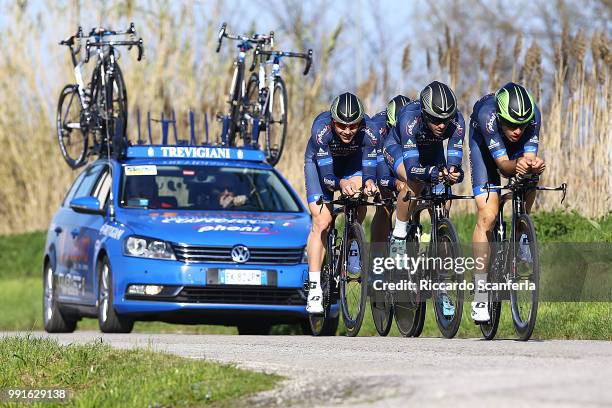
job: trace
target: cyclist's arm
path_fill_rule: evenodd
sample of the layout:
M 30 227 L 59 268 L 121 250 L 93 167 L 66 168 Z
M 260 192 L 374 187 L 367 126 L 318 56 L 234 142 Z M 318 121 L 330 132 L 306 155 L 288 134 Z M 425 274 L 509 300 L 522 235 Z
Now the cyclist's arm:
M 319 177 L 322 183 L 329 189 L 333 191 L 339 189 L 340 185 L 339 180 L 334 173 L 333 166 L 333 158 L 329 146 L 329 142 L 332 136 L 331 124 L 318 125 L 316 120 L 312 128 L 311 137 L 314 143 L 315 149 L 315 154 L 317 165 L 319 172 Z
M 525 157 L 533 159 L 538 155 L 539 143 L 539 136 L 541 120 L 541 115 L 539 110 L 537 106 L 535 108 L 535 116 L 533 122 L 529 124 L 525 130 L 528 134 L 528 139 L 523 149 Z
M 396 179 L 392 174 L 389 167 L 386 162 L 384 157 L 383 150 L 384 144 L 381 140 L 377 149 L 377 176 L 378 182 L 380 186 L 388 188 L 395 191 Z M 388 130 L 389 134 L 387 135 L 385 140 L 388 140 L 388 138 L 393 138 L 398 141 L 397 131 L 395 125 Z
M 453 133 L 449 139 L 447 146 L 447 164 L 449 168 L 452 166 L 461 167 L 463 154 L 463 149 L 465 130 L 465 124 L 463 116 L 459 111 L 456 118 L 453 122 L 455 129 Z
M 380 129 L 376 126 L 374 124 L 368 123 L 364 129 L 364 135 L 362 145 L 362 185 L 365 186 L 366 182 L 370 180 L 376 183 L 377 173 L 377 150 L 379 139 L 378 137 Z
M 504 141 L 502 136 L 498 130 L 495 111 L 493 108 L 489 109 L 482 108 L 479 113 L 478 118 L 479 126 L 482 131 L 484 141 L 497 167 L 504 177 L 511 177 L 515 175 L 516 171 L 516 160 L 510 160 L 508 156 Z
M 380 186 L 388 188 L 395 191 L 396 180 L 393 176 L 384 158 L 382 151 L 382 145 L 377 150 L 377 166 L 376 170 L 378 182 Z

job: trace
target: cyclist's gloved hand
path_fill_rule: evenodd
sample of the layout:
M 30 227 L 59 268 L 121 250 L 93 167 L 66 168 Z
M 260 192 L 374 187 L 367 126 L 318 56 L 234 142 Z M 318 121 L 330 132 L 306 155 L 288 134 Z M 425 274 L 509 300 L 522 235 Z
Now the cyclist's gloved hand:
M 429 181 L 434 182 L 439 182 L 443 180 L 443 174 L 440 170 L 438 166 L 429 166 L 428 169 L 427 173 L 429 176 Z
M 342 193 L 348 196 L 352 196 L 358 193 L 359 192 L 359 188 L 358 187 L 355 183 L 350 180 L 349 180 L 344 179 L 340 180 L 340 189 Z
M 445 175 L 447 180 L 452 184 L 460 183 L 463 181 L 464 177 L 464 172 L 460 166 L 451 166 L 447 171 L 445 168 Z
M 364 188 L 364 192 L 369 196 L 374 196 L 378 191 L 377 185 L 376 184 L 373 180 L 369 179 L 365 182 Z

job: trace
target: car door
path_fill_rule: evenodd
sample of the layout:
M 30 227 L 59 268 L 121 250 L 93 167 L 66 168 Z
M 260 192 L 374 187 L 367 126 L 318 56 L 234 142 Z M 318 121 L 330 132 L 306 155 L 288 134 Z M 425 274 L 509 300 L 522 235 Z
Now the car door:
M 87 304 L 95 304 L 97 297 L 97 285 L 96 262 L 95 256 L 97 251 L 96 247 L 102 238 L 100 232 L 106 221 L 106 215 L 90 214 L 82 214 L 80 235 L 84 237 L 81 250 L 85 254 L 88 261 L 84 284 L 84 299 Z M 108 210 L 108 202 L 112 179 L 111 172 L 108 171 L 108 166 L 104 166 L 103 170 L 99 175 L 94 187 L 90 195 L 98 198 L 100 205 L 100 209 Z
M 91 243 L 91 236 L 86 233 L 87 225 L 91 224 L 91 215 L 78 213 L 70 207 L 70 200 L 91 195 L 94 188 L 105 166 L 102 162 L 91 166 L 85 170 L 79 185 L 70 199 L 64 203 L 65 215 L 62 220 L 63 237 L 60 248 L 58 275 L 58 289 L 61 300 L 67 303 L 91 303 L 86 301 L 86 286 L 91 283 L 86 281 L 90 262 L 88 254 Z M 100 225 L 103 220 L 102 216 L 96 215 L 100 220 Z

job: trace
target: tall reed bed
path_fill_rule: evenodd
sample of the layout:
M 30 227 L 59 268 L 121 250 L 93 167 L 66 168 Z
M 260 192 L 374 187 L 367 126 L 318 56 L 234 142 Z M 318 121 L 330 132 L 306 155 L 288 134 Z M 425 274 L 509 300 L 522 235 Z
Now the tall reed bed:
M 435 48 L 427 52 L 427 69 L 432 77 L 447 80 L 457 91 L 462 111 L 468 116 L 476 99 L 511 79 L 524 83 L 537 97 L 543 112 L 541 151 L 549 165 L 542 183 L 555 184 L 566 181 L 570 189 L 565 206 L 589 216 L 601 216 L 610 211 L 612 182 L 610 168 L 610 88 L 612 60 L 608 34 L 600 32 L 588 37 L 579 32 L 571 33 L 567 30 L 557 47 L 554 67 L 545 70 L 542 53 L 536 41 L 525 47 L 524 39 L 517 37 L 513 51 L 515 58 L 505 58 L 500 43 L 494 51 L 482 48 L 476 67 L 479 73 L 475 81 L 464 80 L 475 65 L 461 60 L 461 39 L 446 30 Z M 62 159 L 56 141 L 54 119 L 58 95 L 63 83 L 74 81 L 66 50 L 56 45 L 56 41 L 74 29 L 74 10 L 47 4 L 47 19 L 31 14 L 26 3 L 16 2 L 2 10 L 11 16 L 12 25 L 0 29 L 0 144 L 3 153 L 0 166 L 0 234 L 44 229 L 78 171 L 70 171 Z M 221 126 L 214 121 L 215 113 L 227 111 L 227 95 L 235 50 L 232 43 L 224 45 L 220 54 L 214 53 L 217 29 L 226 16 L 235 16 L 227 22 L 239 32 L 240 10 L 229 10 L 222 1 L 214 2 L 207 10 L 194 8 L 190 2 L 178 4 L 153 0 L 154 7 L 143 8 L 139 1 L 110 1 L 105 3 L 104 21 L 118 28 L 134 20 L 145 41 L 145 59 L 138 64 L 133 53 L 123 52 L 120 61 L 127 85 L 130 115 L 129 135 L 132 141 L 136 140 L 136 110 L 142 113 L 141 130 L 146 129 L 145 115 L 148 110 L 155 116 L 175 110 L 178 116 L 179 138 L 188 138 L 187 111 L 192 108 L 196 114 L 199 140 L 203 140 L 204 114 L 208 116 L 210 137 L 215 139 Z M 293 20 L 278 22 L 285 29 L 277 31 L 277 36 L 292 39 L 283 46 L 300 51 L 309 46 L 315 50 L 315 60 L 311 74 L 303 78 L 301 61 L 289 61 L 283 72 L 289 95 L 289 123 L 286 148 L 278 168 L 304 197 L 303 153 L 315 114 L 328 109 L 339 62 L 338 50 L 345 27 L 342 21 L 323 30 L 315 17 L 311 21 L 298 14 Z M 378 82 L 394 80 L 386 76 L 393 70 L 384 69 L 382 77 L 377 70 L 366 68 L 365 80 L 354 89 L 366 102 L 369 114 L 381 110 L 372 102 L 380 99 Z M 421 84 L 411 84 L 407 80 L 414 71 L 423 69 L 410 62 L 414 44 L 406 44 L 402 53 L 393 61 L 401 61 L 400 81 L 413 98 Z M 65 20 L 58 38 L 41 38 L 42 24 Z M 557 196 L 543 193 L 538 200 L 539 209 L 560 208 Z M 472 203 L 456 203 L 456 211 L 473 211 Z M 469 175 L 457 191 L 468 193 Z M 464 168 L 469 169 L 466 150 Z M 544 77 L 548 71 L 553 72 L 553 78 Z M 159 127 L 153 126 L 154 134 L 159 135 Z M 511 78 L 499 72 L 511 72 Z

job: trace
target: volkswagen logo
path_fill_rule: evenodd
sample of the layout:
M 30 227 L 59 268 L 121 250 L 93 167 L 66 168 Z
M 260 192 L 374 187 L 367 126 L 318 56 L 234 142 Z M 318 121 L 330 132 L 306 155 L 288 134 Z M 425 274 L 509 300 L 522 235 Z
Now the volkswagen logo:
M 231 256 L 233 261 L 239 263 L 243 263 L 247 262 L 250 258 L 250 253 L 247 247 L 242 245 L 238 245 L 234 247 L 233 247 L 231 251 Z

